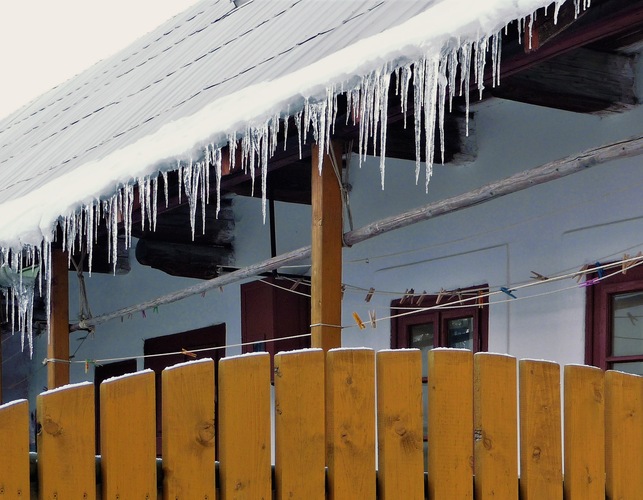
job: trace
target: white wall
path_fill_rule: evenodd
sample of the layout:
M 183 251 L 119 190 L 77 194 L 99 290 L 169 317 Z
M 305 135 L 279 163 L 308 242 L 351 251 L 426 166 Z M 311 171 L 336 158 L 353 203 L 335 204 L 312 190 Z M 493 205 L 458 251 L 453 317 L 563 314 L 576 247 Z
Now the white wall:
M 509 286 L 529 281 L 532 270 L 548 276 L 579 269 L 582 264 L 618 259 L 626 249 L 643 250 L 642 157 L 594 167 L 572 176 L 388 234 L 344 250 L 344 281 L 351 285 L 396 293 L 377 293 L 369 305 L 364 302 L 364 293 L 345 292 L 343 345 L 390 348 L 389 321 L 382 321 L 376 329 L 357 330 L 351 315 L 354 310 L 367 319 L 369 309 L 376 309 L 378 318 L 388 316 L 390 301 L 408 288 L 428 292 L 487 283 L 492 287 Z M 351 206 L 356 228 L 379 218 L 460 193 L 527 168 L 643 132 L 643 108 L 607 117 L 587 116 L 492 99 L 475 106 L 477 161 L 462 166 L 437 166 L 426 195 L 423 180 L 414 185 L 414 162 L 388 160 L 385 191 L 380 190 L 379 159 L 370 158 L 358 169 L 356 156 L 351 169 Z M 524 357 L 549 359 L 563 363 L 582 363 L 584 354 L 584 290 L 571 279 L 518 292 L 519 299 L 508 302 L 493 298 L 490 308 L 490 350 Z M 228 344 L 240 342 L 239 284 L 159 307 L 158 313 L 151 311 L 98 326 L 95 333 L 80 345 L 81 332 L 71 335 L 71 352 L 78 348 L 75 360 L 142 356 L 144 339 L 222 322 L 226 323 Z M 132 271 L 125 276 L 94 275 L 86 280 L 90 305 L 94 316 L 189 286 L 196 280 L 174 278 L 137 264 L 132 252 Z M 260 200 L 236 197 L 234 204 L 236 220 L 235 254 L 239 267 L 270 257 L 269 228 L 262 221 Z M 310 207 L 276 203 L 278 253 L 310 244 Z M 46 372 L 39 363 L 46 355 L 45 335 L 36 339 L 30 392 L 32 399 L 46 383 Z M 92 369 L 86 375 L 82 364 L 72 366 L 71 381 L 93 380 Z M 70 274 L 71 319 L 77 315 L 77 290 L 74 274 Z M 532 298 L 527 296 L 567 287 L 572 289 Z M 230 348 L 228 354 L 240 353 L 240 348 Z M 639 82 L 643 80 L 639 63 Z

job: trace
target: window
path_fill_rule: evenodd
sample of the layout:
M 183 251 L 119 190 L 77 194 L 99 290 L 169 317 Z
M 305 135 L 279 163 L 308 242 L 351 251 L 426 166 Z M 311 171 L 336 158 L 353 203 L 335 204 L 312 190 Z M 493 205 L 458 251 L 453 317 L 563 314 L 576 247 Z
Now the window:
M 391 303 L 391 316 L 416 309 L 421 312 L 391 318 L 391 343 L 393 348 L 403 348 L 416 347 L 425 352 L 436 347 L 466 348 L 475 352 L 487 350 L 488 336 L 488 310 L 487 303 L 479 304 L 477 298 L 479 290 L 486 293 L 486 286 L 446 293 L 442 296 L 428 295 L 415 296 L 408 300 L 403 299 L 395 300 Z M 444 306 L 439 309 L 421 310 L 435 306 Z M 463 304 L 459 303 L 461 299 L 468 299 Z
M 258 343 L 243 346 L 243 352 L 269 352 L 271 356 L 271 370 L 274 354 L 280 351 L 286 351 L 310 347 L 311 342 L 310 336 L 274 341 L 273 339 L 302 335 L 310 332 L 310 297 L 301 294 L 309 293 L 309 286 L 301 284 L 292 290 L 293 284 L 292 280 L 281 278 L 266 278 L 241 285 L 241 326 L 243 343 L 252 342 Z
M 625 274 L 621 272 L 606 278 L 587 288 L 586 303 L 586 363 L 605 369 L 613 369 L 636 374 L 643 375 L 643 266 L 628 268 Z M 613 273 L 612 269 L 606 272 Z

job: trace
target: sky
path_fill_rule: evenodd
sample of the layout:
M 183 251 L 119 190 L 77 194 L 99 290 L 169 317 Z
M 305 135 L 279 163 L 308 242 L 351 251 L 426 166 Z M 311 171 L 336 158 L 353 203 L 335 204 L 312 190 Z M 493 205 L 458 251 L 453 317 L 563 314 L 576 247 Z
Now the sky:
M 0 119 L 55 86 L 79 73 L 99 60 L 108 57 L 173 16 L 196 2 L 195 0 L 0 0 Z

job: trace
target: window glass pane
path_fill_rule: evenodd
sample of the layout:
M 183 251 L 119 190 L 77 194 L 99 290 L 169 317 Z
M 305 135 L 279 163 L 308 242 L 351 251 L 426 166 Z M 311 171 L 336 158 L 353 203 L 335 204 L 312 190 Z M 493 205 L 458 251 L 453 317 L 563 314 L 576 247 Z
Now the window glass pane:
M 427 352 L 433 348 L 434 344 L 434 324 L 431 322 L 428 323 L 420 324 L 410 326 L 410 348 L 419 348 L 422 352 L 422 376 L 426 377 L 428 373 L 427 362 Z
M 473 349 L 473 317 L 466 317 L 463 318 L 448 320 L 447 325 L 447 347 L 458 348 Z
M 616 356 L 632 355 L 643 353 L 643 292 L 636 292 L 632 293 L 620 294 L 612 296 L 612 354 Z
M 612 363 L 612 369 L 628 373 L 639 375 L 643 375 L 643 362 L 623 362 L 619 363 Z

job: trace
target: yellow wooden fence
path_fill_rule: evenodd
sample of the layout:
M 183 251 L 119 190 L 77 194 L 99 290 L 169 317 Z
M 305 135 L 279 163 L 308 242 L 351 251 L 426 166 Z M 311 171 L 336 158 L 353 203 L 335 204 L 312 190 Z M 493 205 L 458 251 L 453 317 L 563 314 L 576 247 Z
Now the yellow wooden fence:
M 214 368 L 212 361 L 196 361 L 163 371 L 162 467 L 157 467 L 154 374 L 148 371 L 106 381 L 100 386 L 101 456 L 98 470 L 95 454 L 94 387 L 88 383 L 46 392 L 38 396 L 37 481 L 38 498 L 59 500 L 104 498 L 124 500 L 137 499 L 244 499 L 403 499 L 479 499 L 574 500 L 643 499 L 643 377 L 582 366 L 564 367 L 564 421 L 561 417 L 560 366 L 555 363 L 455 350 L 435 350 L 428 353 L 428 472 L 424 470 L 422 385 L 420 351 L 408 350 L 374 352 L 365 348 L 330 351 L 311 350 L 280 354 L 275 357 L 274 389 L 275 463 L 271 466 L 271 392 L 268 354 L 224 358 L 219 365 L 218 471 L 215 467 Z M 30 497 L 29 410 L 27 401 L 0 406 L 0 500 Z

